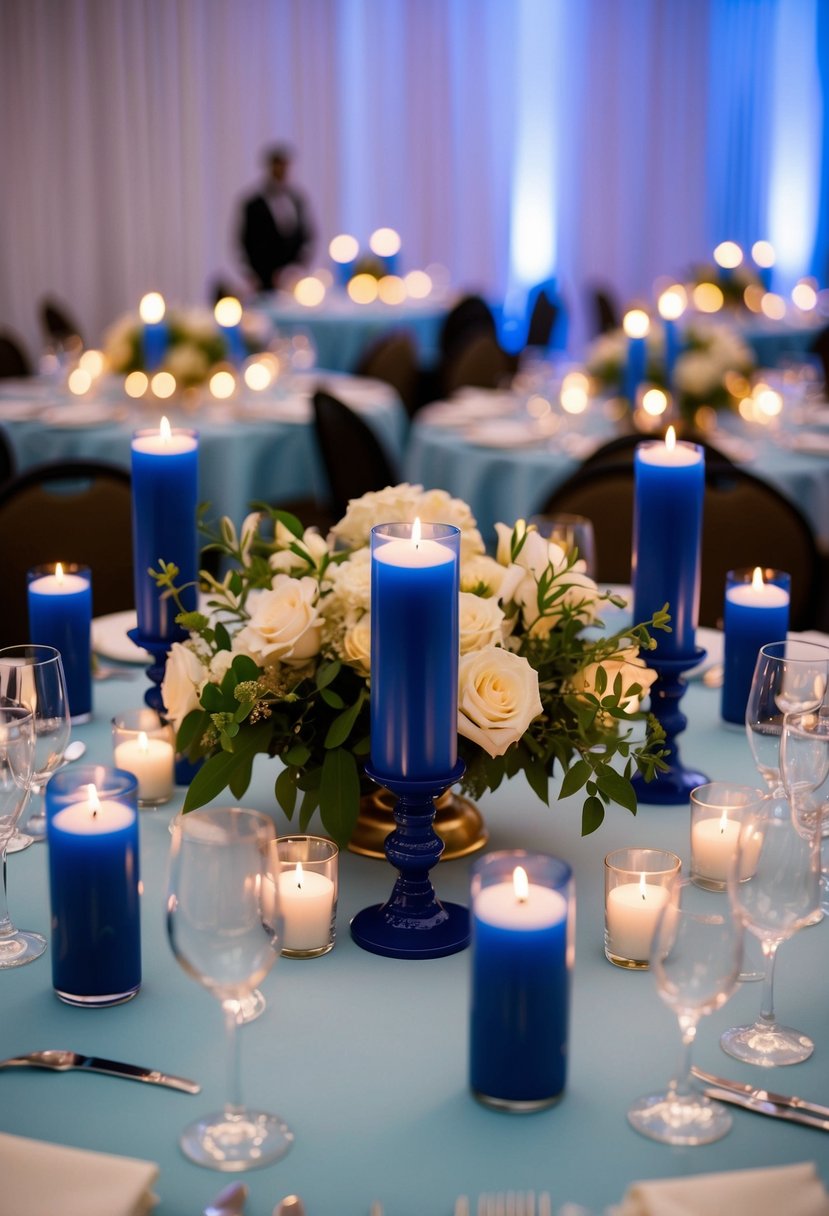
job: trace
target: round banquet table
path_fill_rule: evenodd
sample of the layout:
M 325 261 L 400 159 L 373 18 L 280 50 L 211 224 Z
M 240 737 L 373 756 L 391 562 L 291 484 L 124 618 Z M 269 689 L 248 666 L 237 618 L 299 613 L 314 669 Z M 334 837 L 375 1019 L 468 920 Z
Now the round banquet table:
M 392 330 L 405 329 L 415 338 L 420 365 L 430 367 L 438 360 L 440 330 L 450 304 L 443 296 L 433 295 L 423 300 L 408 300 L 398 305 L 390 305 L 378 300 L 367 304 L 356 304 L 341 289 L 328 292 L 321 304 L 311 307 L 300 305 L 288 292 L 258 296 L 248 307 L 267 316 L 281 335 L 289 337 L 299 332 L 308 335 L 315 345 L 318 365 L 336 370 L 354 371 L 363 353 L 372 343 Z
M 387 898 L 393 877 L 387 864 L 347 853 L 341 856 L 337 941 L 331 954 L 314 960 L 280 960 L 262 985 L 268 1006 L 262 1018 L 240 1031 L 245 1100 L 282 1114 L 295 1130 L 295 1144 L 283 1162 L 243 1175 L 251 1190 L 246 1216 L 269 1216 L 278 1198 L 297 1192 L 310 1216 L 366 1216 L 373 1199 L 381 1201 L 386 1216 L 450 1216 L 456 1196 L 492 1190 L 530 1189 L 551 1191 L 555 1211 L 568 1200 L 599 1212 L 636 1180 L 813 1160 L 829 1182 L 829 1140 L 823 1132 L 734 1109 L 733 1130 L 716 1145 L 673 1149 L 641 1137 L 625 1122 L 630 1101 L 665 1085 L 680 1054 L 676 1018 L 659 1000 L 651 974 L 617 969 L 603 955 L 603 856 L 611 849 L 631 845 L 669 848 L 689 863 L 688 808 L 644 806 L 635 817 L 615 806 L 595 836 L 580 837 L 580 805 L 572 799 L 541 804 L 519 776 L 481 800 L 492 849 L 528 848 L 566 857 L 576 871 L 577 931 L 567 1090 L 560 1104 L 541 1113 L 513 1117 L 478 1106 L 467 1089 L 469 956 L 465 953 L 430 961 L 406 962 L 363 953 L 349 938 L 348 921 L 359 909 Z M 160 1167 L 158 1216 L 195 1216 L 229 1179 L 191 1164 L 178 1152 L 177 1136 L 186 1123 L 224 1101 L 224 1047 L 219 1004 L 176 965 L 164 934 L 164 897 L 170 821 L 180 805 L 181 791 L 171 805 L 141 814 L 143 987 L 136 1000 L 99 1012 L 66 1007 L 52 994 L 49 952 L 34 964 L 0 975 L 0 1056 L 58 1046 L 152 1067 L 201 1081 L 198 1097 L 104 1076 L 11 1069 L 0 1073 L 0 1129 L 14 1134 L 155 1161 Z M 721 1010 L 701 1020 L 694 1056 L 702 1069 L 825 1102 L 829 1093 L 829 981 L 825 964 L 828 924 L 801 931 L 781 949 L 775 999 L 780 1017 L 814 1037 L 813 1059 L 796 1067 L 767 1072 L 736 1063 L 718 1049 L 719 1033 L 759 1012 L 760 985 L 745 983 Z M 717 693 L 695 682 L 683 702 L 690 724 L 682 740 L 684 757 L 716 779 L 757 781 L 745 736 L 720 725 Z M 49 934 L 46 846 L 36 845 L 9 859 L 10 908 L 16 924 Z M 131 683 L 112 681 L 95 685 L 95 719 L 75 733 L 87 742 L 90 761 L 110 762 L 110 717 L 139 700 L 145 686 L 142 673 Z M 282 832 L 288 827 L 273 801 L 274 763 L 259 757 L 244 805 L 272 812 Z M 470 860 L 439 865 L 435 877 L 439 896 L 467 902 Z
M 405 468 L 407 480 L 432 488 L 442 487 L 469 504 L 487 543 L 493 542 L 495 522 L 508 523 L 541 511 L 549 494 L 569 476 L 594 449 L 618 433 L 616 425 L 604 415 L 602 401 L 594 400 L 577 428 L 567 416 L 553 416 L 555 431 L 529 417 L 520 394 L 466 390 L 459 399 L 430 406 L 416 414 L 407 449 Z M 710 435 L 710 441 L 744 469 L 770 482 L 799 506 L 811 523 L 821 550 L 829 552 L 829 408 L 814 411 L 815 420 L 774 430 L 744 423 L 735 415 L 727 415 Z
M 234 404 L 204 402 L 195 410 L 186 412 L 176 405 L 131 402 L 115 382 L 105 383 L 92 399 L 68 400 L 53 383 L 36 377 L 29 381 L 0 381 L 0 424 L 9 437 L 20 471 L 40 462 L 68 459 L 96 459 L 130 467 L 130 438 L 135 429 L 157 426 L 161 415 L 168 412 L 173 426 L 192 427 L 199 432 L 199 491 L 201 500 L 210 502 L 216 515 L 229 515 L 238 525 L 255 499 L 273 502 L 300 497 L 327 498 L 326 480 L 313 429 L 310 395 L 316 386 L 325 387 L 351 405 L 370 425 L 394 461 L 401 462 L 408 429 L 407 413 L 393 389 L 383 383 L 328 371 L 302 373 L 265 394 L 242 393 Z

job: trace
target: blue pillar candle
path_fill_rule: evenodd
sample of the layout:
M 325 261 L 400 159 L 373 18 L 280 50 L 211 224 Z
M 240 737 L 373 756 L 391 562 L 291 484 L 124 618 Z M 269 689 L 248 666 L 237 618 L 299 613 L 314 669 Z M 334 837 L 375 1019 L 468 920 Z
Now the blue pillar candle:
M 566 1077 L 571 974 L 574 957 L 574 894 L 571 868 L 559 859 L 541 854 L 505 852 L 489 854 L 474 864 L 471 888 L 472 936 L 472 980 L 470 1034 L 470 1085 L 476 1099 L 503 1110 L 528 1111 L 554 1103 L 564 1092 Z
M 329 244 L 329 254 L 335 266 L 337 282 L 341 287 L 345 288 L 355 272 L 359 250 L 359 244 L 356 238 L 348 234 L 343 233 L 334 237 Z
M 452 772 L 457 760 L 457 705 L 459 638 L 459 528 L 441 524 L 422 524 L 417 520 L 412 524 L 385 524 L 371 529 L 371 768 L 380 775 L 417 780 L 440 778 Z
M 669 318 L 664 320 L 665 362 L 665 376 L 667 388 L 672 391 L 675 364 L 679 353 L 679 339 L 676 320 Z
M 86 567 L 67 563 L 55 563 L 34 568 L 28 572 L 28 612 L 30 641 L 35 644 L 51 646 L 60 652 L 65 675 L 69 707 L 73 723 L 88 721 L 92 709 L 91 646 L 92 595 L 90 570 Z
M 634 517 L 632 557 L 633 609 L 634 621 L 646 621 L 667 603 L 671 618 L 671 633 L 657 632 L 654 636 L 657 642 L 656 657 L 672 658 L 689 657 L 694 654 L 700 590 L 701 532 L 705 481 L 704 452 L 698 445 L 676 442 L 674 428 L 669 426 L 665 442 L 638 444 L 635 453 Z
M 759 568 L 733 570 L 727 573 L 724 608 L 724 678 L 721 700 L 721 716 L 727 722 L 744 725 L 746 706 L 758 654 L 762 646 L 786 637 L 788 633 L 791 579 L 788 573 L 772 570 L 763 570 Z
M 628 338 L 628 347 L 626 364 L 624 369 L 623 394 L 633 407 L 636 402 L 637 388 L 646 379 L 647 365 L 647 338 L 650 328 L 650 321 L 647 313 L 640 309 L 631 309 L 625 316 L 623 320 L 624 331 Z
M 167 305 L 159 292 L 151 292 L 142 297 L 139 307 L 139 315 L 143 324 L 141 334 L 142 356 L 145 371 L 150 374 L 158 369 L 163 362 L 166 352 L 169 338 L 167 326 L 164 320 Z
M 162 418 L 160 431 L 138 431 L 133 437 L 131 448 L 135 604 L 139 631 L 148 638 L 173 641 L 187 636 L 174 621 L 179 608 L 171 597 L 164 598 L 148 572 L 150 568 L 158 569 L 159 560 L 175 563 L 179 568 L 178 585 L 188 585 L 181 596 L 187 610 L 195 610 L 197 601 L 196 586 L 198 559 L 196 516 L 198 501 L 198 440 L 194 431 L 171 430 L 167 418 Z
M 241 332 L 242 307 L 238 299 L 229 296 L 221 298 L 215 305 L 214 314 L 220 334 L 226 344 L 227 356 L 228 360 L 237 366 L 241 365 L 247 357 L 248 352 Z
M 52 938 L 52 972 L 55 991 L 65 1003 L 83 1006 L 106 1006 L 126 1000 L 138 993 L 141 983 L 138 820 L 135 777 L 123 770 L 95 768 L 102 785 L 78 783 L 84 773 L 56 774 L 50 783 L 47 822 Z

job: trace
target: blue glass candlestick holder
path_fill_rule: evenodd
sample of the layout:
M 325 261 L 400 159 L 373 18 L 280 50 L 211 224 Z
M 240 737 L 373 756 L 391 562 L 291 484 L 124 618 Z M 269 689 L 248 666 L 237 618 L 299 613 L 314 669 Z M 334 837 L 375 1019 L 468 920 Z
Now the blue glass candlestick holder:
M 372 780 L 390 789 L 397 798 L 394 814 L 396 827 L 386 838 L 384 849 L 387 860 L 400 872 L 386 903 L 362 909 L 351 921 L 351 933 L 355 942 L 365 950 L 389 957 L 411 959 L 435 958 L 455 953 L 467 947 L 470 940 L 469 910 L 463 906 L 439 900 L 429 877 L 430 872 L 440 859 L 444 845 L 434 830 L 435 798 L 460 779 L 465 767 L 459 760 L 452 771 L 442 778 L 423 780 L 410 780 L 378 774 L 367 768 L 366 773 Z
M 664 757 L 668 769 L 657 772 L 653 780 L 646 782 L 641 774 L 636 774 L 632 781 L 638 802 L 644 804 L 679 805 L 688 803 L 692 789 L 711 780 L 700 772 L 685 768 L 681 762 L 677 738 L 687 727 L 687 718 L 680 708 L 680 701 L 687 688 L 687 682 L 682 678 L 684 673 L 699 665 L 707 655 L 705 648 L 697 647 L 692 655 L 672 658 L 648 655 L 648 663 L 657 673 L 657 679 L 650 689 L 650 711 L 665 730 Z
M 184 630 L 180 630 L 177 637 L 165 640 L 147 636 L 137 627 L 128 631 L 128 635 L 135 644 L 150 653 L 153 661 L 147 669 L 150 685 L 144 696 L 145 704 L 155 711 L 164 721 L 168 721 L 161 691 L 161 685 L 165 674 L 167 658 L 170 647 L 174 641 L 185 641 L 188 635 Z M 184 755 L 177 752 L 175 759 L 175 785 L 188 786 L 201 765 L 201 761 L 193 763 Z

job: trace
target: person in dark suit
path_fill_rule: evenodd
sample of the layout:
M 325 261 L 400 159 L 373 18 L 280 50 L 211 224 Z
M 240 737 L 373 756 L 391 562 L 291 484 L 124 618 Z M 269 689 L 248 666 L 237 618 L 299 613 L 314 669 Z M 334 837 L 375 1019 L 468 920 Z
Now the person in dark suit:
M 267 151 L 265 158 L 267 173 L 262 190 L 243 202 L 240 241 L 245 260 L 253 273 L 260 290 L 270 291 L 277 285 L 279 276 L 286 267 L 306 262 L 310 255 L 313 231 L 309 209 L 303 194 L 287 181 L 293 154 L 288 147 L 281 145 Z

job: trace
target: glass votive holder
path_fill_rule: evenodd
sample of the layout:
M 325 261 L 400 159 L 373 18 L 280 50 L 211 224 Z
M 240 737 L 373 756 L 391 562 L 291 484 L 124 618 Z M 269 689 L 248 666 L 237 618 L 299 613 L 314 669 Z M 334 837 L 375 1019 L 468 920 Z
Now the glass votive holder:
M 724 721 L 744 727 L 747 703 L 758 654 L 762 646 L 779 638 L 786 638 L 789 625 L 791 575 L 771 568 L 737 568 L 727 572 L 724 602 L 724 657 L 721 714 Z
M 67 1004 L 84 1007 L 101 1007 L 121 1003 L 136 995 L 141 985 L 139 841 L 138 832 L 137 781 L 132 773 L 100 765 L 78 765 L 55 773 L 46 787 L 46 809 L 52 937 L 51 949 L 53 985 L 58 997 Z
M 727 884 L 728 872 L 735 855 L 744 813 L 764 800 L 765 794 L 754 787 L 728 782 L 711 782 L 693 789 L 690 796 L 691 814 L 690 832 L 691 850 L 691 879 L 697 885 L 711 891 L 725 891 Z
M 139 807 L 155 807 L 168 802 L 173 795 L 175 747 L 173 728 L 162 721 L 156 711 L 147 707 L 131 710 L 112 718 L 113 757 L 116 767 L 134 774 L 137 780 L 138 802 Z
M 659 913 L 668 900 L 671 885 L 680 873 L 681 861 L 675 853 L 658 849 L 629 847 L 616 850 L 606 855 L 604 863 L 605 889 L 605 956 L 612 964 L 629 969 L 648 969 L 650 948 Z
M 311 958 L 328 953 L 334 946 L 338 888 L 338 846 L 328 838 L 306 835 L 292 835 L 277 838 L 277 849 L 280 869 L 279 888 L 281 909 L 284 920 L 284 944 L 281 952 L 284 957 Z
M 506 1112 L 529 1113 L 554 1104 L 563 1096 L 566 1080 L 571 977 L 575 951 L 575 901 L 572 871 L 567 863 L 549 855 L 517 851 L 491 853 L 473 863 L 471 883 L 471 917 L 472 927 L 469 1085 L 475 1098 L 486 1106 Z

